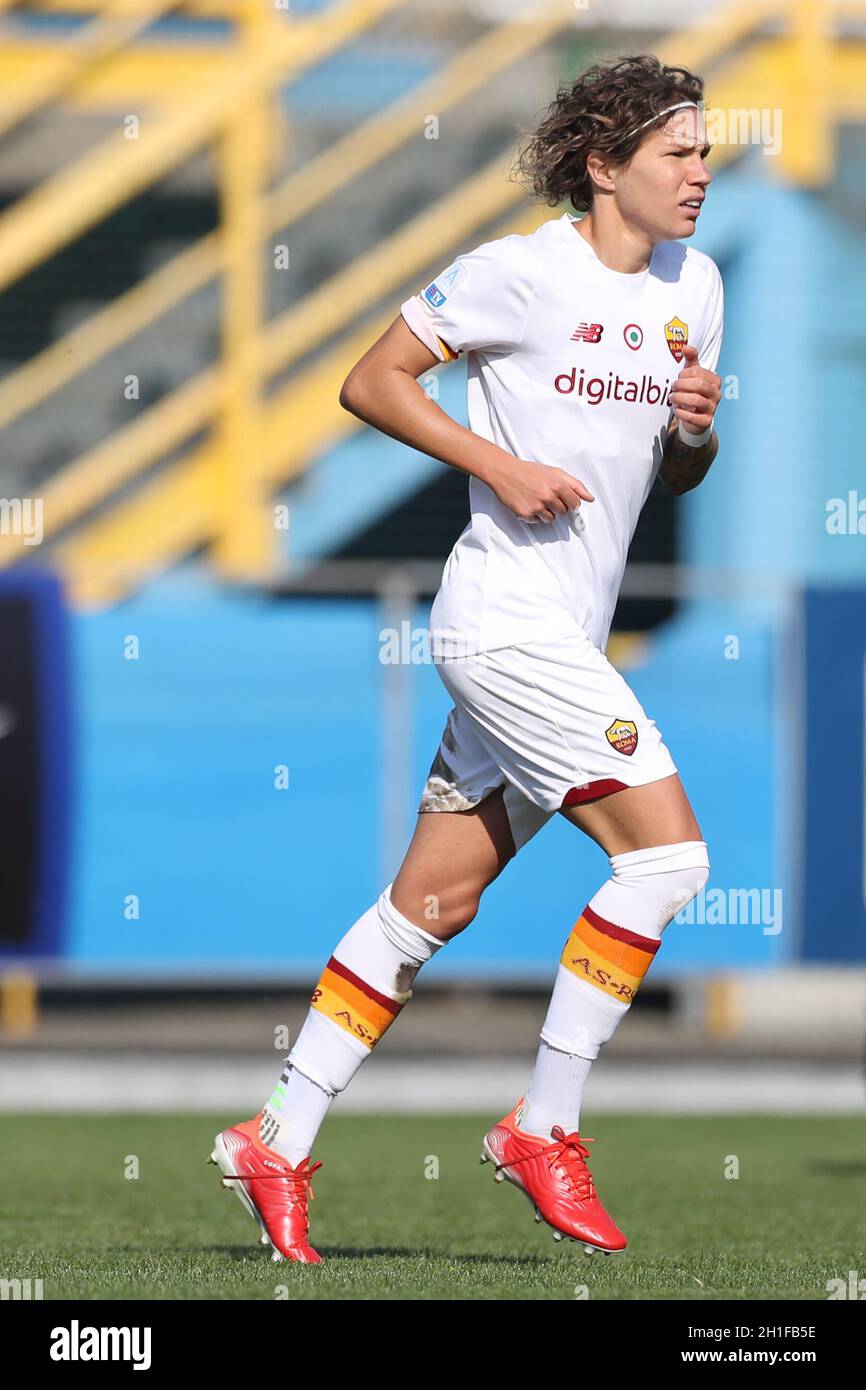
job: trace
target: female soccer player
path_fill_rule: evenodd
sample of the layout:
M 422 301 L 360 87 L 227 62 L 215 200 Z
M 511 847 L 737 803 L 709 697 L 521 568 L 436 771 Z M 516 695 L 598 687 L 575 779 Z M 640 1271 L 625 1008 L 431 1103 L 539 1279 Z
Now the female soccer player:
M 308 1235 L 309 1152 L 327 1110 L 404 1006 L 419 968 L 474 919 L 482 893 L 529 838 L 557 811 L 603 848 L 612 874 L 588 902 L 564 945 L 532 1077 L 514 1109 L 484 1136 L 482 1157 L 527 1194 L 540 1220 L 592 1251 L 621 1252 L 628 1242 L 597 1196 L 579 1131 L 581 1094 L 593 1060 L 622 1020 L 671 920 L 707 882 L 707 846 L 658 728 L 603 654 L 634 528 L 656 475 L 678 495 L 700 484 L 719 449 L 712 423 L 719 398 L 724 290 L 713 260 L 679 242 L 693 234 L 709 184 L 701 78 L 646 55 L 593 67 L 560 91 L 518 157 L 518 171 L 547 206 L 567 202 L 584 216 L 555 216 L 530 235 L 504 235 L 461 256 L 419 294 L 353 368 L 340 391 L 343 406 L 379 430 L 469 475 L 471 519 L 449 555 L 431 615 L 431 652 L 453 704 L 420 801 L 417 827 L 397 876 L 334 947 L 280 1081 L 257 1117 L 218 1134 L 213 1157 L 260 1225 L 274 1257 L 317 1263 Z M 467 355 L 469 429 L 453 421 L 420 387 L 419 376 L 462 353 Z

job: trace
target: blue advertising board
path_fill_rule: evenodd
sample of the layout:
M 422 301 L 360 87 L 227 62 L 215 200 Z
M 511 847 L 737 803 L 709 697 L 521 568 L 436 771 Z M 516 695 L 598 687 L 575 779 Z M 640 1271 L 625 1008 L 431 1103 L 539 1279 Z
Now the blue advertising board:
M 802 835 L 799 847 L 802 889 L 801 956 L 806 960 L 827 962 L 866 961 L 866 740 L 864 733 L 866 670 L 866 589 L 824 589 L 805 592 L 802 613 L 802 642 L 804 689 L 799 744 L 802 772 Z

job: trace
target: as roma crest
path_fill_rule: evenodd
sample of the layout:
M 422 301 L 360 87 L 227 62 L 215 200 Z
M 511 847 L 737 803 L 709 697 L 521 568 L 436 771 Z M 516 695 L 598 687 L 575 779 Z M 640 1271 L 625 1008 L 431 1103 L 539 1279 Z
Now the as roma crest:
M 683 360 L 683 346 L 688 343 L 688 325 L 676 316 L 664 326 L 666 340 L 674 360 L 678 363 Z
M 636 724 L 632 721 L 616 718 L 609 728 L 605 731 L 606 737 L 614 749 L 620 753 L 630 757 L 637 747 L 638 739 L 638 732 Z

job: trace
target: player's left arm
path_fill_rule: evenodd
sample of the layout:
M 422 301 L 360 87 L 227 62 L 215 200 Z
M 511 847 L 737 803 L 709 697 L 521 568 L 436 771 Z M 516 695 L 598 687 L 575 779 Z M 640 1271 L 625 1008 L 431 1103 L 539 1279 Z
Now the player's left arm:
M 690 344 L 683 344 L 683 355 L 686 361 L 669 395 L 675 412 L 665 439 L 659 475 L 663 483 L 677 495 L 690 491 L 702 482 L 718 452 L 719 440 L 712 426 L 715 412 L 721 397 L 721 379 L 716 373 L 698 365 L 698 350 Z M 709 428 L 710 432 L 705 442 L 694 443 L 687 436 L 701 437 Z

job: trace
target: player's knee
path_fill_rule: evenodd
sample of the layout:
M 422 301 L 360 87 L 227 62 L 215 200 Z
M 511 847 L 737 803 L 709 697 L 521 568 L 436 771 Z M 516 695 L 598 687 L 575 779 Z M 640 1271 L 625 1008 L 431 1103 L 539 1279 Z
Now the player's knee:
M 680 871 L 677 877 L 681 880 L 678 886 L 678 892 L 681 899 L 680 903 L 676 910 L 679 911 L 690 903 L 704 889 L 709 878 L 709 861 L 707 857 L 706 862 Z
M 466 929 L 472 922 L 477 914 L 480 904 L 481 891 L 473 888 L 461 888 L 438 901 L 436 918 L 437 934 L 444 939 L 449 939 Z
M 710 866 L 705 844 L 682 846 L 684 864 L 671 874 L 668 889 L 670 893 L 670 900 L 665 913 L 669 922 L 695 899 L 705 887 L 709 877 Z
M 446 925 L 450 935 L 455 935 L 467 928 L 476 917 L 480 903 L 480 895 L 464 895 L 452 908 L 448 916 Z
M 710 868 L 706 843 L 701 840 L 656 846 L 612 857 L 613 881 L 617 888 L 636 892 L 644 904 L 651 903 L 657 929 L 663 928 L 700 893 L 708 881 Z
M 696 893 L 701 891 L 706 885 L 709 879 L 710 873 L 710 863 L 708 855 L 705 849 L 705 862 L 695 869 L 694 875 L 698 885 Z

